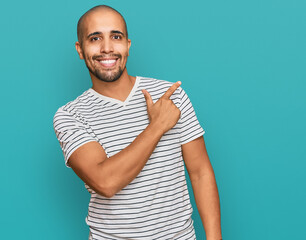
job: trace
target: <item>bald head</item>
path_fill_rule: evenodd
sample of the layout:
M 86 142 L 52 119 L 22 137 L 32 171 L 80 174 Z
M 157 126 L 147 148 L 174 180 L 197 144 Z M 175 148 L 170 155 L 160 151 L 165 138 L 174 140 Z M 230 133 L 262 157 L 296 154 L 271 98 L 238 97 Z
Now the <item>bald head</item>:
M 84 20 L 93 13 L 96 12 L 101 11 L 101 13 L 104 11 L 110 11 L 115 13 L 119 15 L 123 21 L 124 25 L 126 38 L 128 38 L 128 34 L 127 27 L 125 20 L 121 14 L 116 10 L 109 6 L 105 5 L 99 5 L 90 9 L 80 17 L 80 18 L 77 25 L 77 34 L 78 40 L 81 44 L 82 42 L 82 41 L 84 33 Z

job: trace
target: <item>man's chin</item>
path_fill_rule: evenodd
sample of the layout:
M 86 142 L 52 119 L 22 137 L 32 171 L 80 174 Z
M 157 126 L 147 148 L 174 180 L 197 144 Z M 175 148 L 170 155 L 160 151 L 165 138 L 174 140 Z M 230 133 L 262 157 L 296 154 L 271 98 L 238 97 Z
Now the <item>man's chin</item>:
M 104 82 L 112 82 L 116 81 L 121 77 L 122 73 L 123 72 L 118 72 L 120 73 L 108 75 L 102 74 L 96 74 L 95 76 L 100 80 Z
M 123 70 L 120 67 L 116 72 L 115 68 L 112 72 L 111 70 L 107 71 L 102 71 L 99 69 L 94 69 L 90 68 L 86 63 L 88 70 L 89 70 L 92 77 L 94 77 L 99 80 L 105 82 L 112 82 L 116 81 L 120 78 L 123 73 L 125 69 L 125 66 Z

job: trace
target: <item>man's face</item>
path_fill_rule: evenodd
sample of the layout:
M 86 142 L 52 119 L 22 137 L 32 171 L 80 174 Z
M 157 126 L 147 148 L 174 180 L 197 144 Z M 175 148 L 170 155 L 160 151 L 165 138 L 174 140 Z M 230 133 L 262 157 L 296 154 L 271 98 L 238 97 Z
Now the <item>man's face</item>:
M 76 48 L 79 54 L 80 58 L 85 60 L 86 65 L 90 72 L 91 77 L 107 82 L 113 82 L 120 78 L 121 75 L 125 69 L 131 43 L 127 38 L 127 34 L 125 31 L 125 25 L 120 15 L 115 12 L 103 9 L 95 11 L 86 16 L 82 24 L 82 40 L 76 43 Z

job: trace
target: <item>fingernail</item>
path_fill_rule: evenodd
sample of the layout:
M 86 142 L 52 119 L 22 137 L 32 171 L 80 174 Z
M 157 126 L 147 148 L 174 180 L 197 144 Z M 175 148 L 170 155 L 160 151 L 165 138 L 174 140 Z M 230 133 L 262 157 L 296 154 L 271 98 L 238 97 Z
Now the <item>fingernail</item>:
M 181 84 L 181 81 L 178 81 L 179 84 Z

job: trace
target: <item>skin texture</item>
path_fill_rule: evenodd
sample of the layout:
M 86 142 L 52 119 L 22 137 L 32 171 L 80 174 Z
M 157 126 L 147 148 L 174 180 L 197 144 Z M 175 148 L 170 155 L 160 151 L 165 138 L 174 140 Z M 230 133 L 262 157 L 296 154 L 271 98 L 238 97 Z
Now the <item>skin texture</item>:
M 163 134 L 173 127 L 179 119 L 180 111 L 169 98 L 182 83 L 178 82 L 172 85 L 157 102 L 153 103 L 151 96 L 145 89 L 143 92 L 147 106 L 147 110 L 150 122 L 146 129 L 127 147 L 112 157 L 108 158 L 102 146 L 97 142 L 89 142 L 78 148 L 69 159 L 70 166 L 81 179 L 99 194 L 109 198 L 126 186 L 139 174 L 149 158 Z M 84 59 L 89 71 L 93 85 L 93 89 L 103 95 L 123 101 L 127 98 L 135 82 L 135 77 L 129 76 L 125 67 L 129 53 L 131 42 L 125 34 L 125 25 L 120 14 L 108 9 L 100 8 L 87 14 L 83 20 L 82 27 L 83 36 L 82 43 L 76 41 L 76 49 L 81 59 Z M 207 240 L 221 240 L 220 208 L 218 192 L 213 170 L 207 153 L 203 136 L 182 146 L 183 157 L 190 177 L 198 209 L 206 232 Z M 108 66 L 101 64 L 101 60 L 116 60 L 115 64 Z

